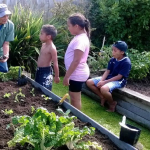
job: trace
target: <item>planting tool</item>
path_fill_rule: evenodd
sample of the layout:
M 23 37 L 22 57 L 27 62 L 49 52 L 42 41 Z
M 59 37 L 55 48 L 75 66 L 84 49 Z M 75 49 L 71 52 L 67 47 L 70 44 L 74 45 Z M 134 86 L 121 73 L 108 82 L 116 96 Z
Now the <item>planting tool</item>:
M 27 78 L 23 75 L 21 75 L 21 67 L 19 67 L 18 76 L 18 80 L 17 84 L 20 86 L 26 85 L 27 83 Z
M 62 104 L 63 102 L 69 95 L 67 92 L 62 98 L 57 105 L 58 106 Z

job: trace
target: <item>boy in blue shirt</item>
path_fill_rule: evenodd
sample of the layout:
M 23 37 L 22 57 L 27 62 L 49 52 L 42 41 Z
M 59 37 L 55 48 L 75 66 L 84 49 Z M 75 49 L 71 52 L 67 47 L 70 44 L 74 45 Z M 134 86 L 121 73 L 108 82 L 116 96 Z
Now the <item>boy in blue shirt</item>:
M 113 56 L 108 63 L 108 65 L 107 69 L 104 73 L 102 77 L 98 77 L 90 79 L 88 79 L 86 83 L 89 88 L 100 97 L 101 101 L 101 106 L 105 106 L 104 105 L 107 100 L 109 107 L 110 108 L 106 111 L 114 112 L 117 104 L 117 102 L 113 100 L 112 95 L 113 94 L 111 94 L 113 90 L 118 88 L 122 88 L 126 85 L 128 76 L 131 69 L 131 63 L 129 58 L 127 57 L 126 52 L 128 47 L 126 43 L 123 41 L 117 41 L 112 47 L 112 56 Z

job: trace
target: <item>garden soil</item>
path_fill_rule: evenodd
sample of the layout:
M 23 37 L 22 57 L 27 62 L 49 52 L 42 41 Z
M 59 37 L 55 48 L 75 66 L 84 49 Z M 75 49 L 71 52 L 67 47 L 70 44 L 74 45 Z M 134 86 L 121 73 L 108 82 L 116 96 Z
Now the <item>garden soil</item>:
M 146 77 L 148 78 L 142 80 L 138 80 L 134 81 L 136 80 L 131 80 L 131 79 L 127 81 L 126 89 L 127 88 L 128 88 L 132 90 L 140 93 L 149 97 L 150 97 L 150 78 Z
M 35 88 L 35 95 L 34 97 L 30 91 L 31 91 L 33 87 L 31 86 L 29 82 L 27 85 L 21 87 L 18 86 L 16 82 L 10 81 L 8 82 L 0 82 L 0 150 L 27 150 L 27 145 L 23 146 L 17 145 L 16 147 L 12 148 L 8 148 L 7 143 L 7 142 L 13 138 L 14 133 L 13 128 L 6 129 L 7 125 L 11 122 L 11 117 L 17 115 L 21 116 L 22 115 L 30 115 L 31 117 L 31 106 L 33 106 L 36 108 L 41 107 L 41 106 L 46 108 L 50 111 L 48 112 L 55 112 L 57 115 L 58 113 L 56 110 L 56 103 L 51 100 L 44 100 L 41 96 L 43 93 Z M 97 142 L 102 146 L 103 150 L 116 150 L 118 149 L 107 137 L 96 130 L 95 135 L 91 136 L 88 136 L 88 135 L 83 138 L 83 140 L 87 141 L 88 140 Z M 3 98 L 3 96 L 7 93 L 11 93 L 18 92 L 19 90 L 20 87 L 22 90 L 22 93 L 25 94 L 25 98 L 21 98 L 20 97 L 19 102 L 14 102 L 15 100 L 15 94 L 13 94 L 8 98 Z M 77 119 L 74 124 L 80 128 L 83 128 L 86 124 L 89 128 L 90 126 L 90 125 L 86 123 L 84 123 Z M 9 110 L 12 109 L 14 113 L 9 116 L 4 114 L 2 111 L 2 110 L 6 110 L 5 109 Z M 63 146 L 57 149 L 58 150 L 68 150 L 66 146 Z

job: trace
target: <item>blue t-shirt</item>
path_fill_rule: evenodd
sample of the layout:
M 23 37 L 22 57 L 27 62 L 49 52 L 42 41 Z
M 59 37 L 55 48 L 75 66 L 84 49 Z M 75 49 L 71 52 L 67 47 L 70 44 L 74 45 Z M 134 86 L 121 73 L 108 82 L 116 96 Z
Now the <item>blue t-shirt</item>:
M 123 77 L 118 81 L 122 81 L 121 82 L 123 86 L 126 84 L 126 79 L 128 78 L 131 68 L 131 62 L 129 58 L 130 57 L 124 57 L 124 58 L 118 61 L 116 58 L 111 58 L 109 62 L 108 61 L 108 65 L 107 69 L 110 70 L 110 73 L 106 79 L 109 79 L 113 77 L 119 75 L 117 74 L 121 74 Z

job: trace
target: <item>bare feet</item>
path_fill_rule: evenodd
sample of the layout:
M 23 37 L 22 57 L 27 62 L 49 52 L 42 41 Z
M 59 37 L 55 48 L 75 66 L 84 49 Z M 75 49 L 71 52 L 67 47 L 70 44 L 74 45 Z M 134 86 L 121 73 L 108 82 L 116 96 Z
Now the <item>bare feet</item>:
M 109 105 L 109 109 L 105 111 L 111 112 L 114 112 L 115 110 L 115 106 L 116 108 L 117 103 L 118 102 L 114 101 L 110 104 Z
M 103 108 L 106 101 L 105 99 L 101 99 L 101 105 Z

